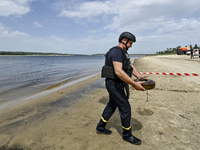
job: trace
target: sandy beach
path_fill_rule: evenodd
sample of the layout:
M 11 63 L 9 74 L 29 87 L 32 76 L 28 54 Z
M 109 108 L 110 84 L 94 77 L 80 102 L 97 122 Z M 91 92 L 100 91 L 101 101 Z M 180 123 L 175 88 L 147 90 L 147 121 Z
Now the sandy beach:
M 139 146 L 133 145 L 122 140 L 122 131 L 120 118 L 118 109 L 114 114 L 109 121 L 107 127 L 114 132 L 110 135 L 96 134 L 96 125 L 100 118 L 102 112 L 108 100 L 108 94 L 105 88 L 96 88 L 87 94 L 84 94 L 74 102 L 64 103 L 69 94 L 75 93 L 89 84 L 91 84 L 101 79 L 103 87 L 104 83 L 99 74 L 96 76 L 71 86 L 33 100 L 24 102 L 14 106 L 6 108 L 0 111 L 0 150 L 7 149 L 40 150 L 125 150 L 129 149 L 146 150 L 196 150 L 200 149 L 200 102 L 199 98 L 200 94 L 200 77 L 188 76 L 156 75 L 148 75 L 148 79 L 153 79 L 156 83 L 155 89 L 148 91 L 148 103 L 146 92 L 137 91 L 132 87 L 130 87 L 130 102 L 132 109 L 132 118 L 131 122 L 133 135 L 141 139 L 143 143 Z M 166 56 L 153 56 L 143 57 L 136 59 L 134 65 L 139 72 L 162 72 L 185 73 L 195 73 L 200 74 L 200 58 L 190 59 L 190 56 L 170 55 Z

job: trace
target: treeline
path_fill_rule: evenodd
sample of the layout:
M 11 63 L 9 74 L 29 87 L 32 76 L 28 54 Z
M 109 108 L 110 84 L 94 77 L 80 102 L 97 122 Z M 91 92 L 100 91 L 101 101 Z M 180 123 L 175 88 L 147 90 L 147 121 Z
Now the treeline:
M 181 48 L 181 46 L 177 46 L 176 48 L 166 48 L 168 49 L 161 51 L 155 53 L 157 54 L 176 54 L 177 53 L 179 48 Z M 194 49 L 200 49 L 200 48 L 196 43 L 194 47 L 192 45 L 188 46 L 187 45 L 184 47 L 190 47 Z
M 67 54 L 53 53 L 48 53 L 34 52 L 14 52 L 4 51 L 0 51 L 0 55 L 69 55 Z

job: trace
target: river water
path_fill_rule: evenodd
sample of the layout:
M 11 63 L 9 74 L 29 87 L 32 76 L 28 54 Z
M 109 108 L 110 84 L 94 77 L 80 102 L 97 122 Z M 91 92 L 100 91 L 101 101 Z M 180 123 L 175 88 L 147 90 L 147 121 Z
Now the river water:
M 65 82 L 76 79 L 81 77 L 99 72 L 104 63 L 104 56 L 0 56 L 0 103 L 3 102 L 12 100 L 24 97 L 33 94 L 49 87 L 50 86 L 57 84 L 61 82 Z
M 101 69 L 104 64 L 105 58 L 104 56 L 97 56 L 80 55 L 76 56 L 0 56 L 0 105 L 3 103 L 14 101 L 21 99 L 42 91 L 60 83 L 67 83 L 73 80 L 74 81 L 86 76 L 98 73 Z

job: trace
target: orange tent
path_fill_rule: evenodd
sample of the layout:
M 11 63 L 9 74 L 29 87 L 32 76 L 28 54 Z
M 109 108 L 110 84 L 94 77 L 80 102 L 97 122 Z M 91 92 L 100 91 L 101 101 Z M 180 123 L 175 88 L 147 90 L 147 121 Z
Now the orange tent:
M 190 47 L 183 47 L 179 48 L 179 50 L 185 51 L 190 50 Z

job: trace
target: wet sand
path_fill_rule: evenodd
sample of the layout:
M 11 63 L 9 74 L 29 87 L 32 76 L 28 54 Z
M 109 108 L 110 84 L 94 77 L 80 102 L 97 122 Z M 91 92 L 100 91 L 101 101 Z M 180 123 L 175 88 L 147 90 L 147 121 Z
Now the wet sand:
M 74 149 L 81 150 L 120 150 L 127 149 L 150 150 L 196 150 L 200 149 L 200 103 L 199 99 L 200 93 L 200 77 L 194 77 L 162 75 L 149 75 L 148 79 L 153 79 L 156 83 L 156 88 L 148 91 L 149 95 L 147 100 L 146 92 L 137 91 L 130 86 L 130 102 L 132 109 L 132 126 L 133 134 L 142 140 L 142 145 L 138 146 L 133 145 L 122 140 L 122 130 L 118 109 L 114 114 L 109 121 L 107 127 L 114 132 L 110 135 L 105 135 L 97 134 L 95 129 L 104 108 L 108 100 L 108 94 L 105 88 L 96 88 L 86 95 L 82 95 L 79 99 L 74 102 L 67 104 L 64 102 L 69 98 L 68 95 L 82 89 L 85 86 L 99 80 L 101 75 L 99 75 L 64 89 L 54 92 L 50 94 L 22 104 L 4 109 L 4 111 L 0 111 L 0 149 L 8 149 L 15 148 L 29 150 L 37 150 L 41 149 L 46 150 L 70 150 Z M 189 56 L 183 56 L 171 55 L 169 56 L 159 56 L 138 58 L 134 64 L 138 71 L 145 72 L 197 73 L 200 74 L 200 59 L 196 58 L 191 60 Z

